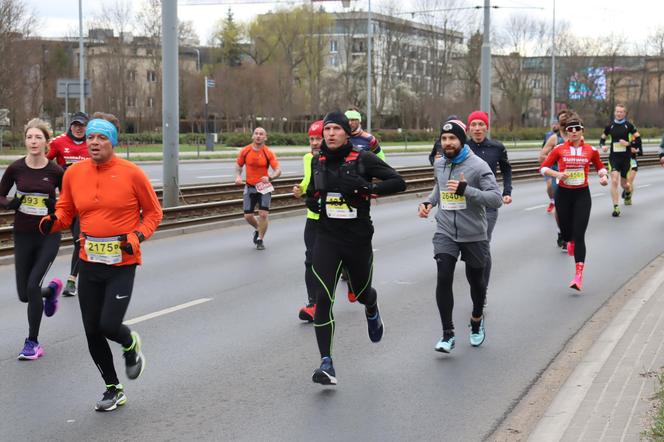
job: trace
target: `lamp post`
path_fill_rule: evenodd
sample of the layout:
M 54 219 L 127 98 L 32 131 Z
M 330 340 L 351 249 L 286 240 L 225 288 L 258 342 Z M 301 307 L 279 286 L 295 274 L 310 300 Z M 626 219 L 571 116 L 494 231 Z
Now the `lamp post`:
M 555 101 L 556 81 L 555 58 L 556 49 L 555 38 L 555 0 L 553 0 L 553 15 L 551 51 L 551 92 L 550 115 L 550 121 L 553 122 L 555 117 Z
M 491 55 L 490 32 L 490 0 L 484 0 L 484 18 L 483 25 L 484 29 L 483 36 L 483 40 L 481 50 L 481 79 L 480 102 L 480 109 L 487 113 L 490 122 L 491 120 Z
M 81 112 L 85 112 L 85 75 L 84 56 L 83 27 L 82 0 L 79 0 L 79 104 Z

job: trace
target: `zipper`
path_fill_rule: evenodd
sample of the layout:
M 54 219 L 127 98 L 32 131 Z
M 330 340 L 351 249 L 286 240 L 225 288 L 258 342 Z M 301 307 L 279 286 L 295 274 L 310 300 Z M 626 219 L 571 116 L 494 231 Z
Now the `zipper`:
M 455 239 L 458 239 L 458 229 L 456 220 L 457 216 L 456 210 L 454 210 L 453 213 L 453 221 L 455 232 Z M 447 181 L 449 181 L 451 177 L 454 168 L 454 164 L 452 163 L 451 167 L 450 165 L 450 170 Z

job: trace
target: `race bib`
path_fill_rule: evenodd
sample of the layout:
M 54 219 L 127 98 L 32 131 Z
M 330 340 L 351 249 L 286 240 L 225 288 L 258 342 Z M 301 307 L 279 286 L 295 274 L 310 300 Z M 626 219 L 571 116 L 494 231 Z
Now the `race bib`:
M 465 196 L 455 194 L 455 193 L 447 191 L 440 191 L 440 206 L 442 210 L 463 210 L 467 208 L 467 204 Z
M 274 190 L 272 183 L 268 182 L 269 183 L 259 182 L 255 185 L 256 190 L 261 194 L 267 194 L 273 192 Z
M 571 186 L 580 186 L 584 184 L 586 178 L 585 173 L 585 169 L 569 169 L 564 172 L 568 174 L 568 176 L 564 181 L 565 184 Z
M 617 142 L 613 144 L 613 152 L 619 153 L 623 153 L 626 152 L 626 146 L 621 145 L 619 142 Z
M 24 214 L 40 216 L 46 216 L 48 212 L 45 202 L 49 195 L 45 194 L 37 193 L 25 193 L 17 192 L 17 197 L 24 196 L 22 203 L 18 210 Z
M 357 218 L 357 211 L 353 209 L 346 203 L 344 201 L 340 193 L 328 193 L 326 197 L 326 214 L 328 218 L 339 219 L 353 219 Z
M 101 263 L 103 264 L 110 265 L 117 264 L 122 262 L 122 251 L 120 247 L 120 237 L 99 238 L 89 237 L 85 237 L 85 249 L 89 262 Z

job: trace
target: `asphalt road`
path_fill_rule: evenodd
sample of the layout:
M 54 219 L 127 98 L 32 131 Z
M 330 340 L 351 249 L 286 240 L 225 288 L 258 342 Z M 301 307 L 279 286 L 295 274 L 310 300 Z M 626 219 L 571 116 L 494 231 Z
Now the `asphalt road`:
M 126 406 L 110 414 L 95 413 L 92 408 L 105 388 L 88 354 L 76 297 L 62 300 L 60 311 L 52 318 L 44 318 L 40 340 L 47 354 L 38 361 L 15 361 L 27 331 L 26 306 L 16 301 L 12 266 L 0 266 L 0 271 L 0 367 L 0 440 L 68 441 L 123 440 L 247 440 L 477 441 L 486 437 L 569 339 L 613 292 L 664 249 L 661 168 L 648 168 L 639 173 L 633 206 L 624 209 L 621 218 L 611 218 L 608 191 L 592 179 L 593 209 L 587 238 L 588 252 L 584 292 L 580 294 L 566 287 L 573 274 L 573 260 L 556 248 L 553 216 L 545 213 L 544 183 L 539 180 L 515 185 L 514 203 L 501 209 L 492 245 L 494 261 L 486 324 L 487 338 L 481 348 L 470 348 L 466 323 L 472 310 L 462 264 L 458 264 L 455 285 L 458 346 L 450 356 L 432 350 L 441 332 L 435 301 L 435 271 L 431 242 L 435 221 L 416 218 L 416 205 L 421 197 L 395 202 L 381 201 L 372 210 L 375 226 L 375 283 L 387 331 L 381 344 L 370 343 L 361 306 L 347 302 L 342 284 L 335 309 L 337 324 L 334 359 L 339 385 L 325 388 L 311 382 L 311 373 L 320 363 L 312 327 L 297 320 L 297 310 L 306 300 L 303 275 L 302 215 L 272 221 L 264 252 L 252 248 L 250 227 L 240 226 L 152 241 L 144 243 L 144 266 L 139 270 L 127 319 L 140 319 L 133 327 L 142 334 L 147 366 L 142 378 L 129 382 L 123 374 L 119 345 L 112 345 L 129 400 Z M 48 276 L 64 277 L 68 271 L 68 257 L 58 257 Z M 144 316 L 193 301 L 201 303 L 157 316 Z

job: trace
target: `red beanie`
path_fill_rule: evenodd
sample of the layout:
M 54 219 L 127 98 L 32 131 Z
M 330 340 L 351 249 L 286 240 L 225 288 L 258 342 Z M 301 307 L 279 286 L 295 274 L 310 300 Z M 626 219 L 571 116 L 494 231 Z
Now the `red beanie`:
M 311 124 L 308 131 L 308 135 L 311 136 L 315 136 L 322 137 L 323 135 L 323 120 L 318 120 Z
M 476 120 L 480 120 L 484 122 L 486 125 L 488 129 L 489 125 L 489 121 L 487 113 L 483 111 L 473 111 L 468 115 L 468 119 L 467 120 L 468 126 L 470 126 L 471 122 Z

